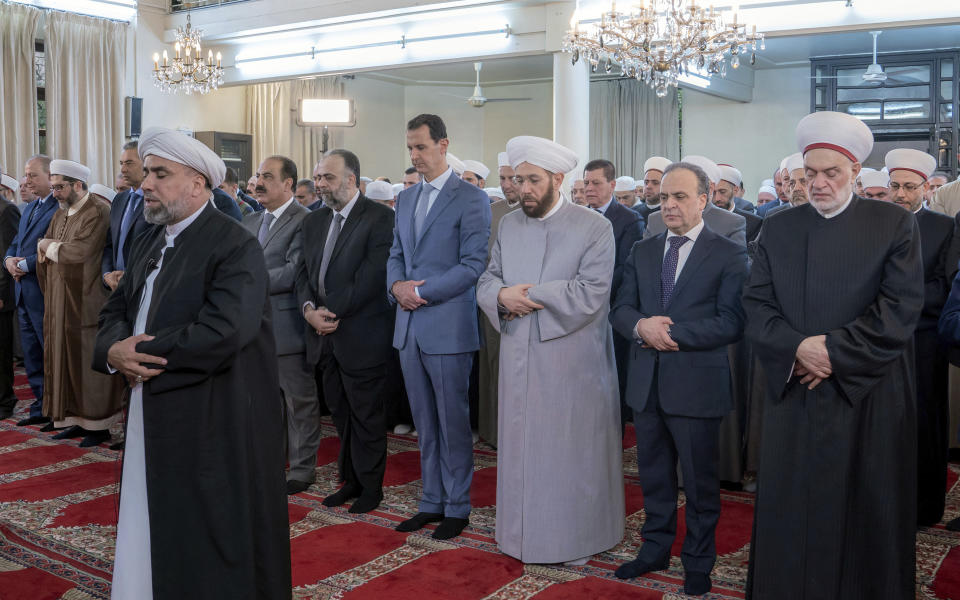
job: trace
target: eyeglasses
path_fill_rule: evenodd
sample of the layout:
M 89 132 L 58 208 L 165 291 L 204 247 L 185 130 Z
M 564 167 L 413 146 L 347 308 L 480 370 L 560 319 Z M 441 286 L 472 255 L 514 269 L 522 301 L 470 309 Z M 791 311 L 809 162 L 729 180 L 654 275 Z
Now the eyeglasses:
M 905 184 L 901 186 L 899 183 L 890 182 L 888 187 L 891 191 L 896 192 L 902 189 L 907 192 L 910 193 L 916 192 L 921 186 L 914 184 Z
M 57 191 L 61 191 L 67 189 L 72 188 L 73 184 L 74 183 L 68 183 L 64 184 L 55 184 L 51 186 L 52 190 Z
M 511 178 L 514 184 L 518 186 L 522 186 L 526 183 L 530 183 L 533 187 L 534 186 L 538 185 L 543 179 L 539 176 L 534 175 L 534 176 L 525 177 L 521 176 L 514 176 Z

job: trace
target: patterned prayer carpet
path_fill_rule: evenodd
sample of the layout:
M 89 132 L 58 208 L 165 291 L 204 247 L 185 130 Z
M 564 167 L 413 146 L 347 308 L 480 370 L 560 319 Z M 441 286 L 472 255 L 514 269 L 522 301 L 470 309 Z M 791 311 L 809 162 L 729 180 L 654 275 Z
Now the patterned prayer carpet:
M 498 552 L 493 536 L 496 489 L 496 453 L 489 447 L 478 443 L 475 454 L 471 523 L 464 535 L 448 542 L 433 541 L 427 530 L 408 535 L 394 531 L 392 526 L 415 513 L 420 487 L 416 438 L 390 436 L 384 501 L 378 510 L 366 515 L 351 515 L 342 507 L 330 510 L 321 505 L 322 498 L 336 489 L 337 438 L 329 421 L 324 422 L 316 484 L 307 492 L 289 498 L 294 599 L 436 599 L 571 600 L 594 599 L 682 599 L 683 574 L 677 541 L 669 570 L 625 583 L 613 577 L 612 569 L 634 556 L 641 541 L 639 532 L 643 517 L 641 491 L 635 480 L 636 457 L 630 434 L 624 454 L 627 533 L 617 547 L 596 556 L 585 566 L 525 565 Z M 103 447 L 79 449 L 76 440 L 56 441 L 34 427 L 20 428 L 13 423 L 24 414 L 30 392 L 21 371 L 17 377 L 18 415 L 0 423 L 0 600 L 80 600 L 108 598 L 116 529 L 119 453 Z M 724 492 L 717 538 L 719 558 L 713 574 L 714 587 L 707 600 L 743 599 L 753 505 L 752 494 Z M 948 532 L 940 526 L 917 533 L 917 599 L 960 599 L 960 534 Z M 960 515 L 960 465 L 951 465 L 946 521 Z M 680 538 L 684 530 L 681 497 Z

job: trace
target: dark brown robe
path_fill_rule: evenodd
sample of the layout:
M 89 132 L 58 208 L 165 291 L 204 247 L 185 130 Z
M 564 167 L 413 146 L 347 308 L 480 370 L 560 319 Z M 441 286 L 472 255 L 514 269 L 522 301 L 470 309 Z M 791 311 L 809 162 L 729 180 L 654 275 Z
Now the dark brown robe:
M 59 208 L 55 213 L 43 238 L 55 241 L 44 254 L 38 253 L 37 274 L 45 302 L 43 325 L 44 337 L 44 386 L 43 415 L 53 419 L 57 427 L 77 425 L 89 430 L 105 430 L 121 418 L 123 383 L 121 377 L 97 373 L 91 369 L 99 312 L 108 297 L 100 279 L 102 253 L 109 227 L 109 205 L 87 194 L 69 209 Z
M 915 597 L 916 421 L 913 334 L 923 307 L 924 289 L 919 230 L 912 214 L 893 204 L 854 197 L 845 211 L 827 220 L 809 204 L 766 217 L 743 300 L 748 317 L 746 335 L 761 357 L 768 391 L 764 408 L 757 497 L 747 597 L 756 600 L 905 600 Z M 797 347 L 806 336 L 824 335 L 834 374 L 811 391 L 792 374 Z

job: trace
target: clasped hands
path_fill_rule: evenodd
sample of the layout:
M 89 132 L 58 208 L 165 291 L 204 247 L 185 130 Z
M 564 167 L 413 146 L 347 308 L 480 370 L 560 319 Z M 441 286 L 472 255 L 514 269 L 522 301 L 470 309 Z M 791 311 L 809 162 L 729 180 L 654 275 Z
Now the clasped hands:
M 390 291 L 402 309 L 409 311 L 415 310 L 421 306 L 427 304 L 427 301 L 420 297 L 415 288 L 425 283 L 425 280 L 414 281 L 410 279 L 405 281 L 396 281 L 392 286 Z
M 637 332 L 643 341 L 642 347 L 655 349 L 661 352 L 672 352 L 679 351 L 679 345 L 670 337 L 670 326 L 675 323 L 668 316 L 655 316 L 639 320 L 636 327 Z
M 308 322 L 318 335 L 326 336 L 337 330 L 339 324 L 339 320 L 334 313 L 330 311 L 325 307 L 320 307 L 314 308 L 307 306 L 304 311 L 304 319 Z
M 832 366 L 825 342 L 825 335 L 806 337 L 799 345 L 796 352 L 796 359 L 793 371 L 793 375 L 801 377 L 801 384 L 808 385 L 808 389 L 813 390 L 823 381 L 832 375 Z
M 145 382 L 163 373 L 165 369 L 149 369 L 143 364 L 167 365 L 167 359 L 161 357 L 140 353 L 136 349 L 136 345 L 141 342 L 154 340 L 155 336 L 140 334 L 114 343 L 108 350 L 107 362 L 114 369 L 124 375 L 130 387 L 134 387 L 139 383 Z
M 544 308 L 544 306 L 530 299 L 528 291 L 535 284 L 520 284 L 512 286 L 501 288 L 497 296 L 498 304 L 506 310 L 505 320 L 511 321 L 515 318 L 525 316 L 535 310 L 539 310 Z
M 22 270 L 17 266 L 21 260 L 24 260 L 24 257 L 10 257 L 5 261 L 4 265 L 6 269 L 17 282 L 28 272 Z

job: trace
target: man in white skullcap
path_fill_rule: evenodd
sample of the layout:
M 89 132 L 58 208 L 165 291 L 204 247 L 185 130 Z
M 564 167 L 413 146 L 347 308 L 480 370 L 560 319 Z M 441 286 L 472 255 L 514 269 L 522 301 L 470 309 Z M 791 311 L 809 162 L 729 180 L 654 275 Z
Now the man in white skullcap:
M 500 188 L 496 187 L 485 187 L 484 190 L 490 198 L 492 203 L 496 202 L 496 201 L 505 199 L 503 192 Z
M 758 208 L 772 202 L 777 201 L 777 193 L 774 186 L 765 184 L 758 187 L 757 202 Z
M 464 160 L 464 171 L 461 177 L 463 180 L 476 186 L 482 189 L 486 186 L 486 180 L 490 172 L 489 168 L 478 161 L 472 160 Z
M 755 209 L 753 204 L 744 200 L 739 195 L 742 184 L 742 175 L 739 170 L 729 165 L 723 164 L 718 165 L 721 172 L 720 181 L 716 184 L 712 201 L 712 205 L 745 218 L 745 233 L 747 242 L 753 241 L 759 233 L 762 223 L 762 219 L 754 213 Z M 750 211 L 741 207 L 743 203 L 749 205 Z
M 109 225 L 109 205 L 88 194 L 89 168 L 70 160 L 53 160 L 50 164 L 51 188 L 59 205 L 43 238 L 38 241 L 37 273 L 45 302 L 43 327 L 44 341 L 44 389 L 43 414 L 52 420 L 55 428 L 66 428 L 53 439 L 82 438 L 81 447 L 95 446 L 110 439 L 109 427 L 121 418 L 123 382 L 120 378 L 94 372 L 90 368 L 98 315 L 107 298 L 107 291 L 100 283 L 100 263 Z
M 16 319 L 15 282 L 13 276 L 5 269 L 0 272 L 0 420 L 12 416 L 17 400 L 13 387 L 14 378 L 15 324 Z M 19 182 L 15 179 L 3 174 L 0 178 L 0 248 L 8 248 L 17 236 L 21 215 L 15 201 L 18 194 Z
M 809 203 L 767 218 L 759 238 L 743 300 L 747 315 L 746 336 L 763 359 L 760 365 L 770 400 L 764 407 L 748 598 L 787 600 L 817 597 L 901 600 L 915 596 L 916 470 L 916 403 L 912 339 L 925 302 L 919 230 L 912 214 L 892 204 L 864 199 L 854 195 L 854 180 L 874 145 L 870 128 L 851 114 L 818 111 L 800 120 L 796 132 L 798 149 L 802 153 Z
M 611 223 L 595 211 L 566 202 L 560 193 L 564 175 L 577 167 L 576 153 L 543 137 L 519 136 L 507 142 L 507 151 L 521 194 L 521 209 L 503 217 L 488 267 L 478 282 L 477 301 L 492 326 L 500 332 L 500 428 L 498 438 L 496 541 L 503 552 L 526 563 L 585 563 L 590 556 L 619 544 L 625 529 L 618 388 L 610 325 L 606 320 L 615 259 L 615 243 Z M 563 365 L 564 377 L 557 378 L 557 365 Z
M 372 181 L 367 187 L 366 197 L 392 208 L 394 207 L 394 198 L 395 196 L 393 187 L 390 183 L 383 181 Z
M 702 217 L 707 226 L 715 232 L 745 246 L 747 242 L 746 232 L 747 228 L 746 219 L 741 215 L 717 208 L 712 201 L 708 201 L 704 207 Z M 689 155 L 684 157 L 681 162 L 692 164 L 701 168 L 707 176 L 709 181 L 709 187 L 708 198 L 713 198 L 717 185 L 721 180 L 721 169 L 715 162 L 706 157 L 698 155 Z M 649 215 L 644 238 L 652 237 L 667 230 L 663 217 L 658 211 Z
M 12 177 L 4 174 L 0 176 L 0 196 L 15 205 L 17 205 L 19 201 L 19 191 L 20 185 L 18 181 Z
M 944 515 L 950 428 L 948 379 L 949 367 L 947 349 L 938 341 L 937 325 L 951 286 L 947 273 L 947 263 L 954 234 L 954 221 L 945 215 L 923 208 L 923 198 L 938 164 L 934 157 L 918 150 L 899 148 L 886 153 L 885 161 L 889 179 L 887 199 L 904 208 L 915 216 L 920 235 L 924 277 L 924 306 L 914 337 L 917 404 L 917 526 L 928 527 L 937 524 Z
M 718 167 L 720 167 L 722 174 L 721 180 L 729 182 L 733 185 L 732 195 L 732 202 L 735 208 L 747 213 L 754 214 L 756 208 L 754 204 L 744 199 L 743 177 L 741 171 L 731 165 L 724 163 L 718 163 Z M 730 207 L 728 210 L 734 210 Z M 714 199 L 717 198 L 715 193 Z
M 807 182 L 804 172 L 803 157 L 802 153 L 795 153 L 785 158 L 782 182 L 782 189 L 787 194 L 789 201 L 766 211 L 765 217 L 808 203 Z
M 865 198 L 876 200 L 885 201 L 891 200 L 889 189 L 890 177 L 887 172 L 873 170 L 861 174 L 858 179 L 861 183 L 862 192 L 859 195 Z
M 454 155 L 448 152 L 446 156 L 447 156 L 447 161 L 449 165 L 452 169 L 454 174 L 458 176 L 458 177 L 462 177 L 466 169 L 466 166 L 463 161 L 458 158 Z
M 632 208 L 636 201 L 636 182 L 631 176 L 621 176 L 616 178 L 614 189 L 614 197 L 621 205 L 627 208 Z
M 254 236 L 211 204 L 212 190 L 222 182 L 225 169 L 218 156 L 198 140 L 165 128 L 149 128 L 140 137 L 138 149 L 147 175 L 142 183 L 145 219 L 155 226 L 134 240 L 124 277 L 101 311 L 93 365 L 99 372 L 120 372 L 131 387 L 112 587 L 113 598 L 228 596 L 288 597 L 291 589 L 289 538 L 284 472 L 285 463 L 283 411 L 278 396 L 277 356 L 267 298 L 269 282 L 262 248 Z
M 498 443 L 498 385 L 500 342 L 500 333 L 482 313 L 480 319 L 485 344 L 479 349 L 478 396 L 478 433 L 481 439 L 496 447 Z M 498 167 L 502 198 L 491 203 L 491 229 L 488 247 L 488 257 L 497 238 L 500 221 L 508 214 L 518 209 L 520 205 L 520 190 L 514 182 L 515 173 L 506 152 L 499 152 L 498 157 Z
M 102 184 L 93 184 L 89 186 L 89 193 L 107 203 L 111 203 L 117 194 L 116 191 Z
M 660 209 L 660 187 L 663 171 L 673 162 L 663 157 L 655 156 L 647 159 L 644 164 L 643 191 L 643 203 L 634 209 L 647 221 L 650 214 Z

